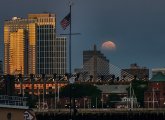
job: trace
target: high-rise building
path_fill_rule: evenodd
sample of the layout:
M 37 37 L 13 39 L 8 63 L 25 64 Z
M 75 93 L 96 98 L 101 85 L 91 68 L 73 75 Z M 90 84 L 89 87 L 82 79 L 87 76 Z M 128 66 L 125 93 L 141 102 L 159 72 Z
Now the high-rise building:
M 5 44 L 4 51 L 4 73 L 7 74 L 51 74 L 55 73 L 60 74 L 64 74 L 66 71 L 66 66 L 61 66 L 57 68 L 57 64 L 62 64 L 58 62 L 63 61 L 63 64 L 66 64 L 66 53 L 65 55 L 66 49 L 66 38 L 61 38 L 62 40 L 63 41 L 59 42 L 59 38 L 56 39 L 56 18 L 54 14 L 46 13 L 42 13 L 44 14 L 29 14 L 27 19 L 17 18 L 19 17 L 13 17 L 12 20 L 5 21 L 4 28 L 4 46 Z M 63 72 L 57 73 L 59 70 L 56 69 L 63 69 Z M 62 57 L 59 55 L 63 54 L 63 56 Z M 60 49 L 58 49 L 60 45 L 61 46 Z M 57 59 L 57 58 L 61 60 L 59 61 Z M 59 68 L 62 67 L 64 68 Z
M 94 50 L 91 50 L 83 51 L 83 70 L 89 73 L 89 75 L 92 75 L 94 80 L 98 79 L 97 78 L 97 76 L 105 75 L 109 75 L 110 74 L 109 71 L 109 61 L 101 52 L 96 49 L 96 45 L 94 45 Z
M 65 63 L 67 63 L 66 59 L 67 61 L 66 56 L 67 56 L 66 49 L 66 37 L 56 37 L 56 41 L 55 44 L 56 42 L 55 53 L 55 73 L 59 74 L 60 75 L 64 75 L 66 72 L 67 64 Z

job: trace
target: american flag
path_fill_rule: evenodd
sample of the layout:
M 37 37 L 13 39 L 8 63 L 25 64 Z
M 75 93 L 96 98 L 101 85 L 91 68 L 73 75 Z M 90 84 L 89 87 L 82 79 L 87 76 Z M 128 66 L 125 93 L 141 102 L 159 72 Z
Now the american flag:
M 70 13 L 66 16 L 65 17 L 61 22 L 61 25 L 64 30 L 65 30 L 70 23 L 71 19 L 71 14 Z

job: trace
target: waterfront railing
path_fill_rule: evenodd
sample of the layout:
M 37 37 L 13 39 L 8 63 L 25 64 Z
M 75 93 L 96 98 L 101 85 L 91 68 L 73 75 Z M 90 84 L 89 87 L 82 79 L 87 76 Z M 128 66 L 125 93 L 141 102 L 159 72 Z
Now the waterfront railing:
M 17 108 L 28 109 L 29 107 L 27 105 L 27 99 L 26 101 L 27 98 L 26 97 L 12 96 L 4 95 L 0 95 L 0 107 L 4 107 Z

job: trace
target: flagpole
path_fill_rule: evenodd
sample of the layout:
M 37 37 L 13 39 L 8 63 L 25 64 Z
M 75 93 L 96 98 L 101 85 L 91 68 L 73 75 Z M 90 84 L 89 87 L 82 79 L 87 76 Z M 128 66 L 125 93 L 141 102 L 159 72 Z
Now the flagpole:
M 71 16 L 72 8 L 71 8 L 73 4 L 72 3 L 70 0 L 69 4 L 70 2 L 69 6 L 70 10 L 69 8 L 69 14 L 66 16 L 64 18 L 61 22 L 61 25 L 64 30 L 65 30 L 67 26 L 70 26 L 69 30 L 69 34 L 59 34 L 62 35 L 69 35 L 69 39 L 68 43 L 69 41 L 68 45 L 69 49 L 68 47 L 68 56 L 69 60 L 68 61 L 68 65 L 69 79 L 71 78 L 72 72 L 72 52 L 71 45 L 72 41 L 71 38 L 72 40 L 72 35 L 78 35 L 81 33 L 72 33 L 72 21 L 71 23 L 72 19 Z M 69 85 L 69 94 L 70 98 L 69 96 L 70 102 L 70 119 L 72 119 L 72 87 L 70 82 Z M 74 104 L 73 107 L 75 107 Z
M 71 61 L 71 54 L 72 56 L 71 51 L 71 32 L 72 24 L 71 20 L 72 22 L 71 11 L 71 3 L 70 6 L 70 27 L 69 40 L 69 73 L 71 76 L 71 66 L 72 68 Z
M 71 49 L 72 39 L 71 41 L 72 37 L 71 39 L 72 35 L 80 35 L 80 33 L 72 33 L 72 18 L 71 14 L 72 10 L 71 8 L 73 4 L 71 3 L 73 2 L 69 2 L 70 4 L 69 5 L 70 9 L 69 10 L 69 14 L 66 16 L 64 18 L 61 22 L 61 25 L 64 30 L 69 26 L 70 26 L 69 30 L 69 34 L 59 34 L 62 35 L 69 35 L 69 39 L 68 43 L 69 41 L 68 45 L 69 49 L 68 47 L 68 59 L 69 57 L 68 62 L 68 69 L 69 77 L 71 77 L 72 69 L 72 47 Z
M 71 76 L 71 33 L 72 35 L 71 30 L 72 25 L 71 22 L 72 24 L 71 20 L 72 22 L 71 14 L 71 7 L 72 3 L 70 3 L 70 27 L 69 40 L 69 79 Z M 70 119 L 72 119 L 72 95 L 71 91 L 72 91 L 71 85 L 69 85 L 69 89 L 70 93 L 69 92 L 70 96 Z

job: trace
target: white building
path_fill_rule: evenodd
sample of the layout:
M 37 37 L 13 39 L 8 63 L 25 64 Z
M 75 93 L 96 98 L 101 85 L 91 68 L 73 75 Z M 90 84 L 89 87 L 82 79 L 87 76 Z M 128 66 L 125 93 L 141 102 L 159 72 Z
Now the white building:
M 160 72 L 164 74 L 165 76 L 165 68 L 153 68 L 152 71 L 152 76 L 156 75 L 159 71 Z

